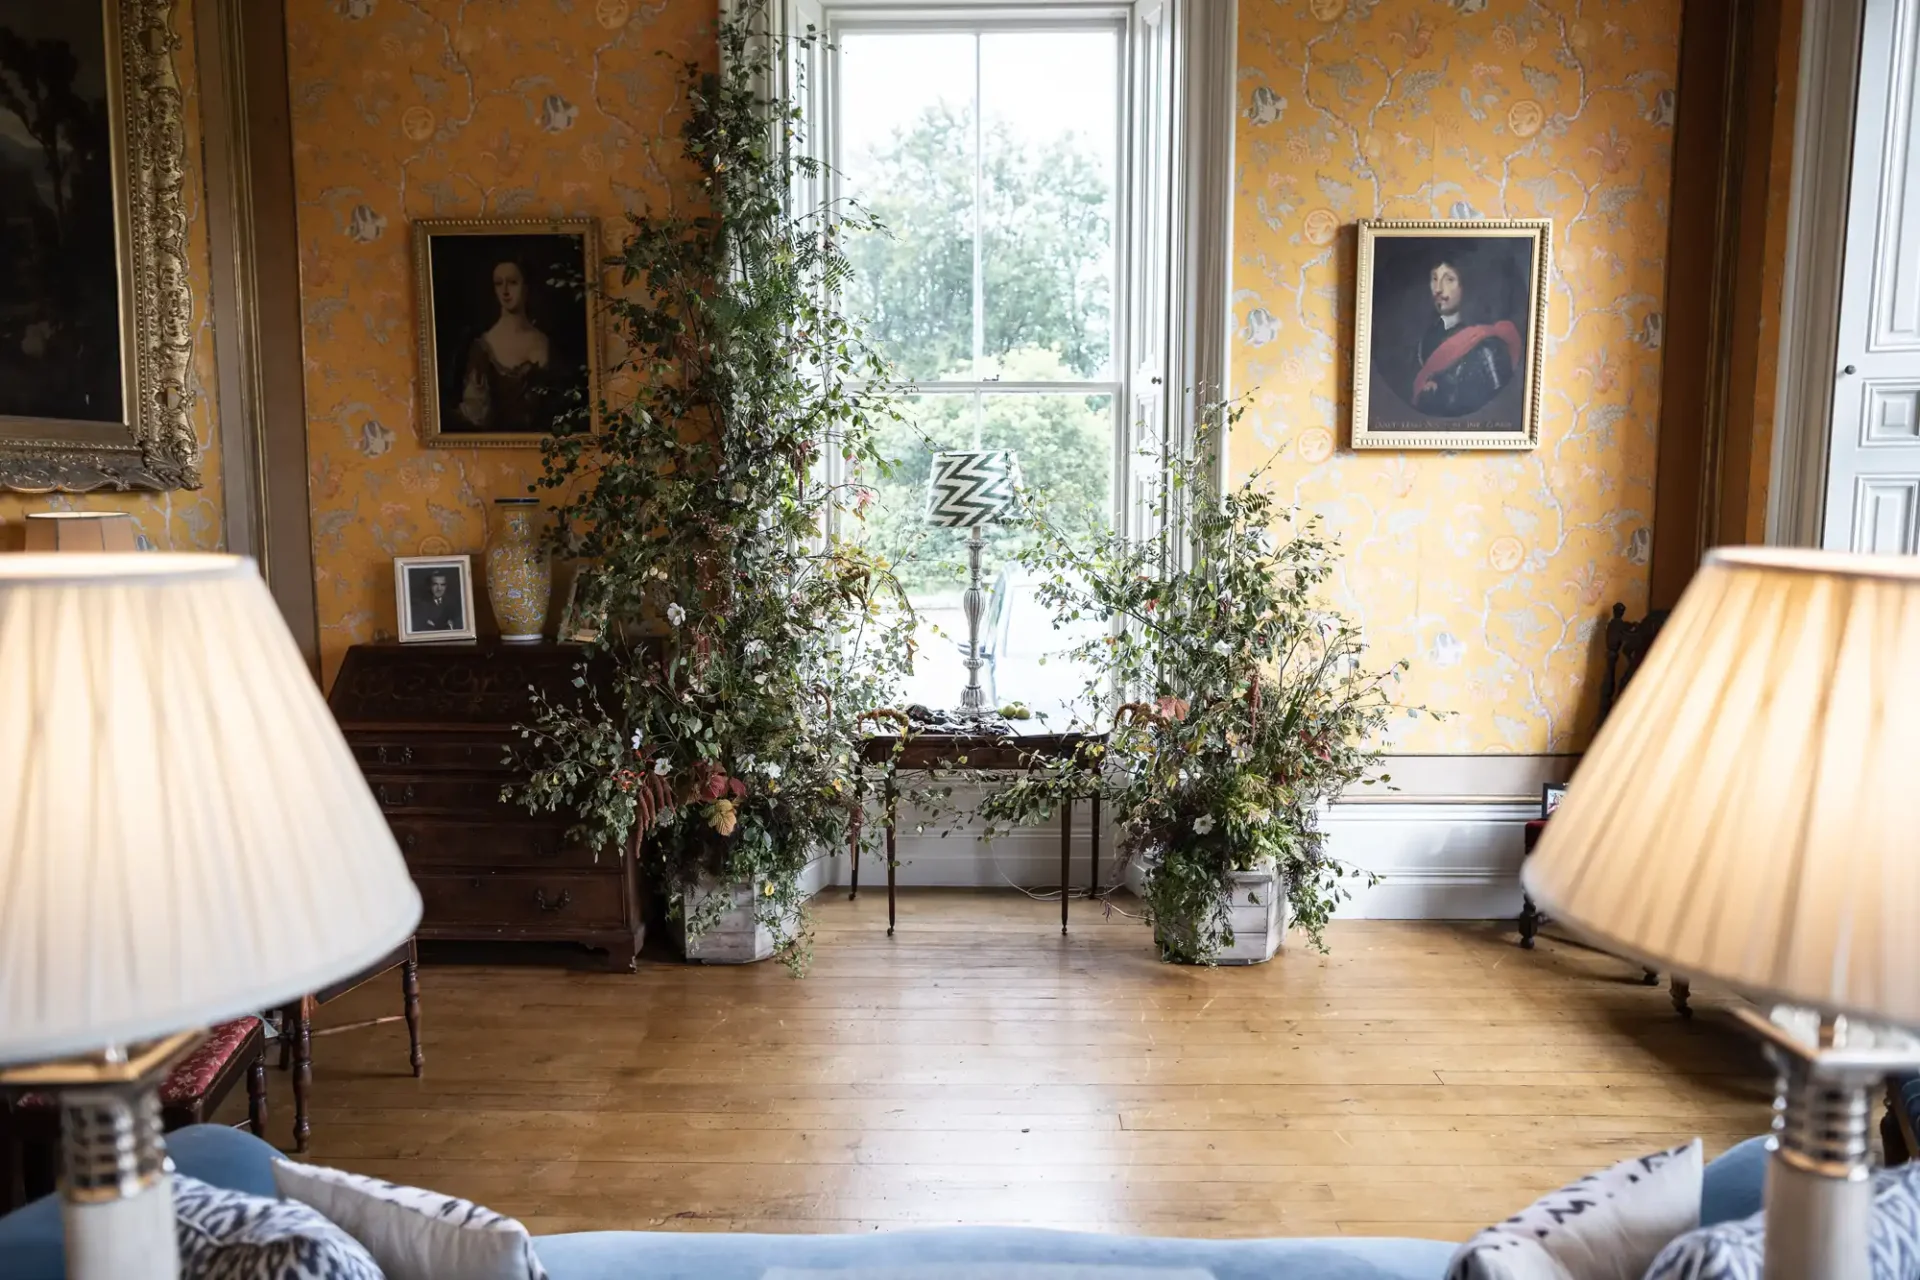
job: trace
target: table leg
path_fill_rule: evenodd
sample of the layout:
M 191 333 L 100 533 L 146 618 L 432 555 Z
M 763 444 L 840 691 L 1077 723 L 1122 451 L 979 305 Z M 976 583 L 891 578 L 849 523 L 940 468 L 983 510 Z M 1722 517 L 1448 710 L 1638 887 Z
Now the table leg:
M 292 1085 L 295 1113 L 293 1135 L 296 1153 L 307 1152 L 310 1133 L 308 1113 L 308 1098 L 312 1079 L 311 1060 L 311 997 L 303 997 L 289 1011 L 293 1024 L 293 1042 Z
M 1091 798 L 1090 836 L 1091 840 L 1090 869 L 1090 900 L 1100 894 L 1100 853 L 1102 804 L 1100 795 L 1096 791 Z
M 417 960 L 414 951 L 409 947 L 409 958 L 402 964 L 402 980 L 403 1010 L 409 1037 L 409 1057 L 412 1074 L 416 1079 L 423 1075 L 424 1061 L 420 1029 L 420 1007 Z
M 1061 847 L 1061 933 L 1067 935 L 1071 885 L 1070 852 L 1073 800 L 1069 796 L 1063 798 L 1060 819 Z
M 896 799 L 893 787 L 889 784 L 886 795 L 886 818 L 887 824 L 886 845 L 888 893 L 888 936 L 894 936 L 896 921 L 896 889 L 897 867 L 896 845 L 897 827 L 897 812 Z
M 851 862 L 851 873 L 849 901 L 856 900 L 859 886 L 860 844 L 862 828 L 862 807 L 856 806 L 851 817 L 849 843 L 849 851 Z

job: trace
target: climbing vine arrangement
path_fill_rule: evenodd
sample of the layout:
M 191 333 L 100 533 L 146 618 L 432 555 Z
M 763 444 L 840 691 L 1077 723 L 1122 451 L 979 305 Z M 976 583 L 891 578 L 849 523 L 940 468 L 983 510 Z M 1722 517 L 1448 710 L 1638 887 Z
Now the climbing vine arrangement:
M 520 797 L 532 808 L 575 814 L 577 838 L 614 848 L 643 831 L 645 856 L 695 939 L 732 903 L 697 892 L 705 885 L 753 885 L 757 914 L 796 967 L 807 954 L 800 876 L 813 858 L 843 841 L 864 787 L 859 757 L 862 717 L 887 704 L 908 666 L 913 614 L 888 565 L 857 537 L 867 491 L 844 477 L 884 474 L 875 433 L 898 417 L 888 369 L 840 303 L 849 272 L 843 237 L 872 225 L 853 207 L 800 207 L 820 167 L 803 152 L 799 111 L 768 91 L 792 46 L 815 36 L 773 37 L 762 1 L 740 5 L 719 27 L 720 70 L 686 64 L 682 157 L 697 179 L 693 214 L 633 215 L 606 303 L 626 350 L 615 379 L 632 390 L 602 406 L 602 431 L 558 436 L 546 445 L 541 485 L 552 495 L 559 549 L 593 567 L 576 605 L 601 623 L 574 702 L 547 702 L 524 731 L 534 776 Z

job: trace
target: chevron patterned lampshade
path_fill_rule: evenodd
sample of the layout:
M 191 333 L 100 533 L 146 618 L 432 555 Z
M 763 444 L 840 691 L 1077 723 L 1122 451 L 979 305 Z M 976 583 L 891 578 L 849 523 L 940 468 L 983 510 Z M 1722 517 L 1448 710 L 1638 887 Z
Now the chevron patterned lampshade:
M 929 492 L 928 521 L 933 527 L 972 528 L 1001 521 L 1013 508 L 1018 460 L 1012 450 L 939 452 L 934 456 Z

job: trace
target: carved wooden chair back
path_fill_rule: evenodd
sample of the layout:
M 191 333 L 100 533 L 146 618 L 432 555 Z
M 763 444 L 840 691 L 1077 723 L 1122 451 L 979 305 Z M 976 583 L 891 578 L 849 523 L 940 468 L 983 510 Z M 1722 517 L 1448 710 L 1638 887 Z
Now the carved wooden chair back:
M 1596 728 L 1604 722 L 1617 700 L 1641 665 L 1669 615 L 1669 610 L 1652 610 L 1640 622 L 1625 621 L 1626 605 L 1615 602 L 1605 631 L 1605 664 L 1602 675 Z

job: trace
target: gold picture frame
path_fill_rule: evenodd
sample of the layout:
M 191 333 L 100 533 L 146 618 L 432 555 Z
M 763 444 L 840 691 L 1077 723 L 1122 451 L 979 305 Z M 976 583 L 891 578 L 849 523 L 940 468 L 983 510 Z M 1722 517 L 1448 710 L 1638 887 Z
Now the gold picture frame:
M 1550 219 L 1501 220 L 1368 220 L 1358 225 L 1351 435 L 1353 449 L 1529 450 L 1538 447 L 1552 233 Z
M 419 358 L 418 399 L 421 438 L 429 447 L 539 447 L 556 423 L 596 432 L 601 378 L 600 343 L 593 307 L 601 267 L 597 223 L 591 218 L 536 219 L 423 219 L 413 223 Z M 502 285 L 520 289 L 512 322 Z M 544 363 L 515 358 L 536 351 L 546 354 Z M 510 363 L 497 358 L 502 345 L 511 346 Z
M 64 298 L 40 300 L 46 314 L 20 323 L 35 349 L 22 359 L 45 363 L 47 375 L 0 369 L 0 385 L 58 387 L 63 342 L 75 367 L 97 358 L 84 333 L 117 332 L 118 379 L 108 375 L 103 385 L 118 388 L 119 402 L 96 418 L 63 412 L 60 404 L 11 412 L 0 394 L 0 489 L 23 492 L 198 488 L 201 482 L 190 378 L 193 324 L 185 205 L 186 137 L 182 91 L 173 60 L 182 38 L 173 28 L 175 0 L 97 0 L 101 17 L 99 56 L 95 59 L 88 8 L 62 9 L 38 0 L 0 0 L 0 24 L 67 44 L 77 61 L 72 90 L 84 102 L 97 75 L 107 123 L 104 162 L 112 181 L 95 171 L 103 156 L 76 151 L 72 133 L 38 115 L 39 133 L 70 139 L 39 160 L 50 173 L 32 170 L 60 199 L 49 206 L 61 222 L 111 219 L 116 288 L 110 300 L 103 284 L 94 297 L 81 284 Z M 39 251 L 58 256 L 68 250 L 49 246 Z M 72 264 L 52 263 L 69 277 Z M 29 352 L 15 334 L 14 350 Z

